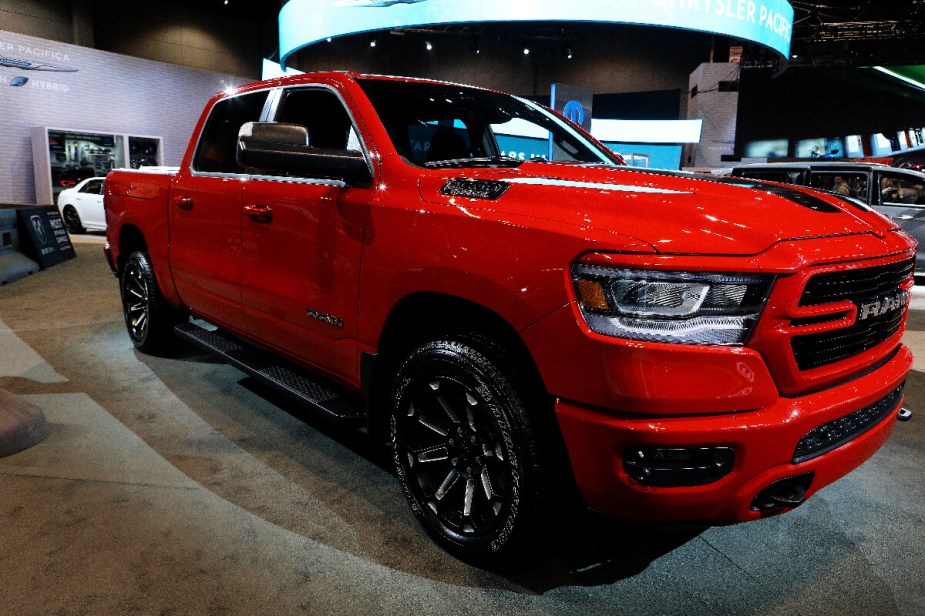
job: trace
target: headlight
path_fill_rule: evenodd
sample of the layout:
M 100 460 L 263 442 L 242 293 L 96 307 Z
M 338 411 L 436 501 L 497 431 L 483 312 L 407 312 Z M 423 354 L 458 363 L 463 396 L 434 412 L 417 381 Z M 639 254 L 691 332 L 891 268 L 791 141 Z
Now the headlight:
M 578 263 L 571 271 L 581 313 L 590 328 L 600 334 L 633 340 L 704 345 L 743 345 L 759 317 L 768 295 L 774 277 L 766 275 L 628 270 Z

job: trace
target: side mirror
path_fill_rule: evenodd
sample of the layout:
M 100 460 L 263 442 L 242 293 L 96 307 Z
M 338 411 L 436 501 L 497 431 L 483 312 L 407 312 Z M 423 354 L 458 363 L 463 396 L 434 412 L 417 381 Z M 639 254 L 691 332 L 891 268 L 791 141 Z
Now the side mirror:
M 372 178 L 367 162 L 362 152 L 351 150 L 334 150 L 309 146 L 309 135 L 307 129 L 302 125 L 267 122 L 248 122 L 241 127 L 238 137 L 236 155 L 237 163 L 244 167 L 297 174 L 312 177 L 340 180 L 351 186 L 367 187 L 371 184 Z

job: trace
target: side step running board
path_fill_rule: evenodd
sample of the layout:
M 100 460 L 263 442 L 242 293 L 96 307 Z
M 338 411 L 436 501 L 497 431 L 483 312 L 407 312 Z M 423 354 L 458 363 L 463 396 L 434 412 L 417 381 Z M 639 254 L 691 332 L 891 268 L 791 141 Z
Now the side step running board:
M 290 363 L 274 354 L 259 348 L 233 335 L 220 330 L 209 330 L 191 322 L 178 325 L 174 329 L 177 336 L 206 351 L 214 354 L 261 382 L 334 419 L 359 421 L 366 418 L 362 397 L 340 386 Z

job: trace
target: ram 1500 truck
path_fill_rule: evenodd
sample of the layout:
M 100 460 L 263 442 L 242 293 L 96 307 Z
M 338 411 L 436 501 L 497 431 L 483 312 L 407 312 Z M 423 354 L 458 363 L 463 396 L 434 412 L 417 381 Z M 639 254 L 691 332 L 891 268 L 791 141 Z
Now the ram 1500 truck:
M 439 544 L 465 558 L 515 554 L 529 542 L 558 531 L 543 516 L 570 490 L 594 510 L 629 519 L 738 522 L 785 512 L 861 464 L 886 441 L 900 413 L 912 353 L 902 344 L 916 243 L 893 222 L 855 201 L 795 186 L 633 168 L 574 124 L 532 102 L 494 91 L 433 81 L 343 73 L 317 73 L 255 83 L 212 98 L 204 110 L 180 167 L 113 171 L 106 180 L 107 258 L 119 280 L 130 340 L 142 351 L 156 350 L 178 334 L 336 419 L 357 423 L 392 450 L 396 475 L 413 513 Z

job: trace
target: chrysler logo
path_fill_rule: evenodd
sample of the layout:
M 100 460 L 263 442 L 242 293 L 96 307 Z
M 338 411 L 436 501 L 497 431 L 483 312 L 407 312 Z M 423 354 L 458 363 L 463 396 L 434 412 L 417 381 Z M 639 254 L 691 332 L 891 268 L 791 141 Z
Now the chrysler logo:
M 894 294 L 886 296 L 872 301 L 860 303 L 857 321 L 861 321 L 871 317 L 878 317 L 903 308 L 908 300 L 905 291 L 899 291 Z

